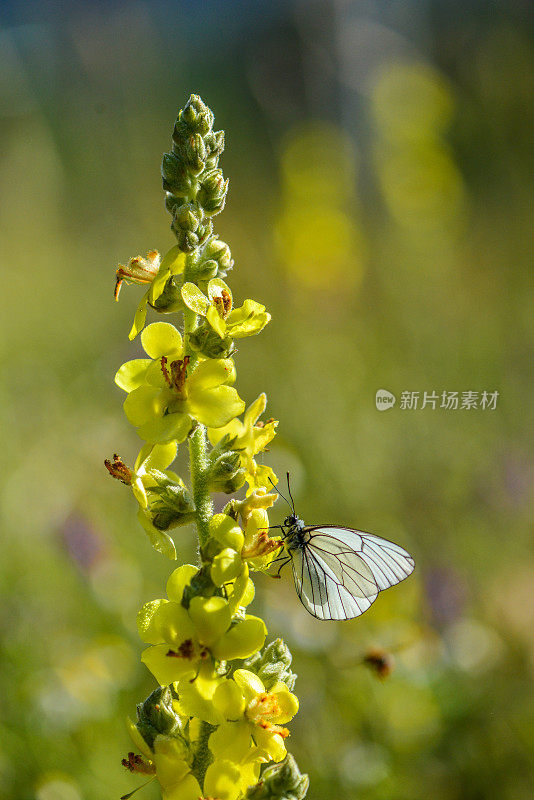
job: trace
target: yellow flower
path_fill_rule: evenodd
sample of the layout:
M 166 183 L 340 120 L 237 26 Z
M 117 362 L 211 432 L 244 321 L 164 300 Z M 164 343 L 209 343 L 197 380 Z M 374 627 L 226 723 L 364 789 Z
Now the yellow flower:
M 188 375 L 189 358 L 183 354 L 182 337 L 176 328 L 169 323 L 157 322 L 146 327 L 141 337 L 143 347 L 150 358 L 132 360 L 122 365 L 115 377 L 116 384 L 128 393 L 124 406 L 125 413 L 131 423 L 137 427 L 138 434 L 148 442 L 157 443 L 184 441 L 191 430 L 194 420 L 216 429 L 225 425 L 244 410 L 244 404 L 233 387 L 227 385 L 235 381 L 235 368 L 232 359 L 218 359 L 203 361 Z
M 265 449 L 272 440 L 276 434 L 277 421 L 271 420 L 265 423 L 258 422 L 260 416 L 265 410 L 267 402 L 266 394 L 262 393 L 246 410 L 243 422 L 235 418 L 224 426 L 209 430 L 208 434 L 212 444 L 216 444 L 226 434 L 230 440 L 230 448 L 240 453 L 242 466 L 246 473 L 246 480 L 249 485 L 247 495 L 258 488 L 271 489 L 273 484 L 279 482 L 271 467 L 257 464 L 254 457 Z
M 234 672 L 233 679 L 226 681 L 215 690 L 213 697 L 213 704 L 223 720 L 217 729 L 210 737 L 209 746 L 216 760 L 227 760 L 237 764 L 247 761 L 280 761 L 287 755 L 284 741 L 290 733 L 283 725 L 292 719 L 298 710 L 298 700 L 283 682 L 277 682 L 268 693 L 263 683 L 258 676 L 247 670 L 239 669 Z
M 259 333 L 271 319 L 270 314 L 265 311 L 265 306 L 247 298 L 240 308 L 233 309 L 233 298 L 229 286 L 219 278 L 210 279 L 207 287 L 208 297 L 206 297 L 196 285 L 188 282 L 183 285 L 181 292 L 184 303 L 197 314 L 206 318 L 208 323 L 221 339 L 228 337 L 232 339 L 247 337 Z
M 183 590 L 198 570 L 191 565 L 185 565 L 175 570 L 167 584 L 168 601 L 163 599 L 149 602 L 143 606 L 138 615 L 138 629 L 141 640 L 153 645 L 142 652 L 142 659 L 161 685 L 167 685 L 186 677 L 192 678 L 199 670 L 203 663 L 249 657 L 262 647 L 265 640 L 266 630 L 263 620 L 252 615 L 244 615 L 244 619 L 232 620 L 233 607 L 228 600 L 220 596 L 205 597 L 197 596 L 191 598 L 187 610 L 182 604 Z
M 127 268 L 120 264 L 116 274 L 115 298 L 118 302 L 118 299 L 122 282 L 149 285 L 136 310 L 132 327 L 129 334 L 129 339 L 132 340 L 144 327 L 148 305 L 154 306 L 162 296 L 170 278 L 183 272 L 185 267 L 185 254 L 175 245 L 166 254 L 162 260 L 158 250 L 149 251 L 146 258 L 140 256 L 130 259 Z M 178 310 L 177 302 L 170 304 L 166 302 L 165 311 Z
M 198 800 L 202 795 L 201 787 L 191 770 L 191 756 L 189 751 L 179 739 L 163 736 L 157 736 L 154 742 L 154 754 L 153 758 L 156 769 L 156 776 L 161 786 L 163 800 Z

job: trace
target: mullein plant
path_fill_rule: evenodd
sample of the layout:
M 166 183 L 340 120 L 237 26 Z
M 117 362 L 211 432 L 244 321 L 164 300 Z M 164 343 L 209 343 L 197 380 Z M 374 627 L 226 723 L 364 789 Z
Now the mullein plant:
M 198 95 L 191 96 L 175 122 L 171 151 L 163 155 L 162 173 L 165 202 L 177 242 L 162 258 L 156 249 L 117 268 L 116 300 L 123 283 L 142 284 L 146 290 L 137 309 L 129 338 L 139 337 L 147 357 L 130 360 L 119 368 L 114 381 L 125 392 L 124 411 L 143 443 L 132 468 L 117 455 L 105 463 L 110 474 L 131 488 L 138 507 L 138 519 L 155 551 L 175 561 L 175 544 L 168 531 L 194 523 L 198 536 L 199 564 L 178 566 L 168 578 L 165 597 L 147 602 L 137 614 L 139 636 L 147 646 L 140 657 L 159 685 L 137 709 L 136 721 L 127 721 L 134 748 L 121 762 L 129 771 L 158 780 L 164 800 L 303 799 L 309 783 L 285 748 L 289 723 L 298 710 L 290 652 L 281 638 L 266 643 L 267 629 L 263 620 L 247 611 L 254 598 L 253 572 L 266 570 L 280 551 L 280 537 L 270 537 L 268 511 L 278 497 L 272 488 L 278 479 L 271 468 L 255 461 L 276 435 L 276 420 L 260 420 L 267 406 L 264 393 L 247 406 L 236 390 L 235 341 L 258 334 L 271 319 L 263 305 L 249 298 L 237 306 L 226 278 L 234 263 L 228 245 L 213 232 L 213 218 L 224 209 L 228 185 L 218 164 L 224 145 L 224 131 L 213 131 L 214 115 Z M 170 468 L 180 446 L 189 450 L 189 476 L 184 480 Z M 243 499 L 231 498 L 220 514 L 214 511 L 213 493 L 233 494 L 246 486 Z M 161 320 L 145 326 L 148 307 L 162 314 L 178 314 L 178 324 Z

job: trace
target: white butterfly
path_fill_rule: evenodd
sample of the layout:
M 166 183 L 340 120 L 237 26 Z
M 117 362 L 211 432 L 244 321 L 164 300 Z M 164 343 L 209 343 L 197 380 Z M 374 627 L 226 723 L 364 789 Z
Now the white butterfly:
M 354 618 L 365 612 L 377 598 L 379 592 L 402 581 L 412 573 L 415 563 L 409 553 L 401 547 L 375 535 L 348 528 L 343 528 L 331 525 L 307 526 L 294 514 L 286 519 L 283 528 L 284 543 L 292 564 L 296 591 L 305 608 L 316 618 L 324 620 L 345 620 Z

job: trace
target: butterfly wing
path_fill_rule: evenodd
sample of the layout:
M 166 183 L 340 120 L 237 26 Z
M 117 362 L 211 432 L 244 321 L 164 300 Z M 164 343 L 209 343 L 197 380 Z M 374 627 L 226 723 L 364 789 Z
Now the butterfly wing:
M 413 571 L 414 563 L 412 558 L 403 548 L 379 537 L 350 529 L 331 526 L 307 528 L 304 546 L 290 550 L 297 593 L 304 606 L 315 617 L 326 620 L 342 620 L 354 618 L 364 613 L 377 598 L 378 592 L 401 581 Z

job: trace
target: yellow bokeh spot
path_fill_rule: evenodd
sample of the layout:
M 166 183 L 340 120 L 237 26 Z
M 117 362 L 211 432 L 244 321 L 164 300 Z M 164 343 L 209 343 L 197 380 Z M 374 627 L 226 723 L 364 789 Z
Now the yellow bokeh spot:
M 453 111 L 453 99 L 445 78 L 430 65 L 420 62 L 395 62 L 383 66 L 373 78 L 371 88 L 371 107 L 375 125 L 382 137 L 392 140 L 422 140 L 441 135 L 450 123 Z
M 286 191 L 292 196 L 307 201 L 312 197 L 319 198 L 323 201 L 339 202 L 352 195 L 354 186 L 356 169 L 354 144 L 346 133 L 336 126 L 317 121 L 294 127 L 288 135 L 280 160 L 283 181 Z
M 291 274 L 298 282 L 313 288 L 343 281 L 353 285 L 359 283 L 362 272 L 362 254 L 363 244 L 361 235 L 345 212 L 332 208 L 300 207 L 288 212 L 280 219 L 277 227 L 278 241 Z

